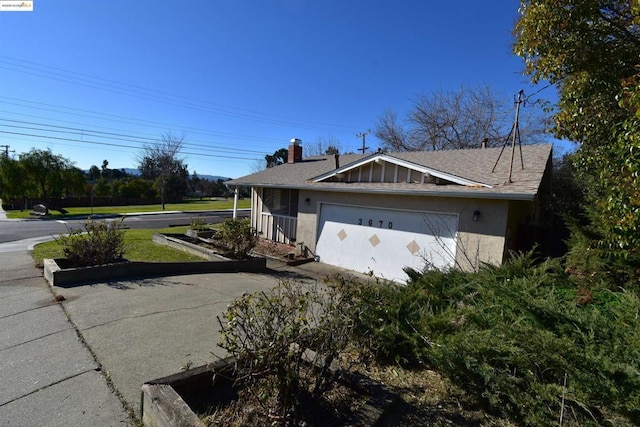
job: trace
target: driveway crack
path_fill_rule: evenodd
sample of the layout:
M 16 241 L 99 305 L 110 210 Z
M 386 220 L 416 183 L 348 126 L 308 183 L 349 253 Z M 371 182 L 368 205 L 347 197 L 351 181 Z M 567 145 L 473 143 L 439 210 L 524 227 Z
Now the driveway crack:
M 234 298 L 229 300 L 224 300 L 207 303 L 189 307 L 178 308 L 169 310 L 162 310 L 156 311 L 134 316 L 129 316 L 123 317 L 98 324 L 85 328 L 79 329 L 82 331 L 86 331 L 113 323 L 119 322 L 125 320 L 129 320 L 136 319 L 162 314 L 183 311 L 192 310 L 204 307 L 218 304 L 223 303 L 230 303 L 234 301 Z

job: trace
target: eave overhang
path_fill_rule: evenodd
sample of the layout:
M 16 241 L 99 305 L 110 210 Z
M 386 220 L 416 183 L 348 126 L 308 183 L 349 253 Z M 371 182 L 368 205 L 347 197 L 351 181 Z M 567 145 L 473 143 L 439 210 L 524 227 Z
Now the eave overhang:
M 488 191 L 482 188 L 478 188 L 475 192 L 472 188 L 467 191 L 456 191 L 421 189 L 413 189 L 373 188 L 358 188 L 356 189 L 345 186 L 338 187 L 329 185 L 322 185 L 312 184 L 299 186 L 255 183 L 256 184 L 243 184 L 243 186 L 249 186 L 253 188 L 269 188 L 292 189 L 310 191 L 329 192 L 348 193 L 367 194 L 390 195 L 401 195 L 417 197 L 431 197 L 464 198 L 482 199 L 505 200 L 534 201 L 536 196 L 534 193 Z

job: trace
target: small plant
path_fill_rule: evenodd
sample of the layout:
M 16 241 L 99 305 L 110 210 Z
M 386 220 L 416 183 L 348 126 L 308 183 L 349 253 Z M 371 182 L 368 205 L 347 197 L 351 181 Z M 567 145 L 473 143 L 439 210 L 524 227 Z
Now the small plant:
M 205 221 L 202 217 L 194 217 L 196 218 L 191 218 L 190 225 L 190 229 L 191 229 L 198 231 L 205 231 L 209 229 Z
M 251 251 L 257 243 L 257 236 L 248 219 L 227 219 L 222 224 L 216 236 L 217 244 L 225 249 L 227 256 L 234 259 L 246 259 Z
M 332 386 L 342 372 L 329 369 L 332 363 L 351 340 L 353 307 L 351 298 L 335 288 L 321 288 L 316 285 L 310 286 L 299 283 L 282 282 L 269 293 L 261 292 L 244 295 L 229 306 L 223 315 L 223 320 L 218 317 L 221 330 L 221 339 L 218 345 L 236 358 L 237 381 L 252 390 L 253 395 L 262 396 L 266 410 L 270 411 L 269 416 L 283 424 L 298 425 L 301 402 L 317 399 Z M 313 364 L 305 364 L 302 358 L 308 348 L 320 355 Z
M 63 246 L 63 252 L 65 256 L 73 265 L 80 266 L 86 266 L 101 265 L 121 261 L 124 253 L 124 233 L 121 228 L 123 220 L 110 222 L 103 221 L 99 222 L 94 221 L 89 218 L 84 225 L 86 232 L 82 232 L 82 230 L 69 230 L 68 234 L 59 236 L 56 240 L 59 244 Z

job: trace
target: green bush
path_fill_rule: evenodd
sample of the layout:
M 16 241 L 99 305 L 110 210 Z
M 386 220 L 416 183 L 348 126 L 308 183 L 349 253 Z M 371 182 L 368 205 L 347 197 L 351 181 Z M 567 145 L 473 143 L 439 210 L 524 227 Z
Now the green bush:
M 226 219 L 221 225 L 215 237 L 218 245 L 222 246 L 226 252 L 225 254 L 231 258 L 236 259 L 246 259 L 251 251 L 255 246 L 257 242 L 257 237 L 255 231 L 251 226 L 249 219 Z
M 121 261 L 123 257 L 125 247 L 124 240 L 124 233 L 121 228 L 122 220 L 109 222 L 105 221 L 97 222 L 89 219 L 84 223 L 85 233 L 81 230 L 70 230 L 68 234 L 57 237 L 56 240 L 63 248 L 64 255 L 74 266 L 84 266 L 101 265 Z
M 637 424 L 640 419 L 640 300 L 634 292 L 613 292 L 605 286 L 588 289 L 574 285 L 557 262 L 535 263 L 530 255 L 521 255 L 499 267 L 485 266 L 476 274 L 457 271 L 413 273 L 407 286 L 366 287 L 358 292 L 361 302 L 371 308 L 359 317 L 358 338 L 382 360 L 425 364 L 450 378 L 454 382 L 486 403 L 489 408 L 525 425 L 543 425 L 557 423 L 563 409 L 565 421 L 577 424 L 600 424 L 613 414 L 622 414 Z
M 196 218 L 191 218 L 189 228 L 193 230 L 200 231 L 204 231 L 209 229 L 209 228 L 204 218 L 200 217 L 194 217 Z

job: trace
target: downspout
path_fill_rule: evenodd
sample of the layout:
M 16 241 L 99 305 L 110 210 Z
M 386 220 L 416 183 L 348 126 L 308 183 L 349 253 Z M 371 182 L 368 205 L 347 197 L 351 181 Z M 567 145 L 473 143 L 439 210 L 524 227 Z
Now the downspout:
M 233 216 L 232 216 L 234 220 L 237 219 L 238 205 L 239 194 L 239 190 L 238 187 L 234 187 L 234 195 L 233 212 Z

